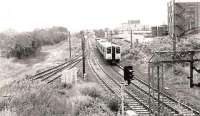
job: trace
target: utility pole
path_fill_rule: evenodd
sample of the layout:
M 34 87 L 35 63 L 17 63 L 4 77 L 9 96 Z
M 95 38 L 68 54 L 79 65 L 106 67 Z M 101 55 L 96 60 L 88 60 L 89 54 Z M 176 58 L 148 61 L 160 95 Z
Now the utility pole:
M 69 31 L 68 35 L 69 47 L 70 55 L 69 56 L 71 60 L 71 35 Z
M 130 31 L 131 44 L 130 47 L 132 50 L 133 44 L 132 38 L 133 30 L 131 24 L 128 22 L 128 33 Z
M 200 25 L 199 24 L 199 3 L 197 2 L 196 6 L 197 4 L 197 12 L 196 10 L 197 14 L 197 29 Z
M 190 88 L 193 88 L 194 87 L 193 78 L 193 70 L 194 64 L 193 66 L 194 60 L 194 52 L 190 52 L 190 59 L 191 57 L 190 66 L 190 78 L 189 76 L 190 80 Z
M 83 65 L 82 63 L 83 69 L 83 77 L 84 79 L 86 75 L 85 72 L 85 41 L 84 32 L 82 30 L 81 32 L 80 35 L 81 33 L 82 46 L 82 61 Z
M 174 56 L 172 57 L 175 57 L 176 53 L 176 29 L 175 16 L 175 0 L 173 0 L 173 8 L 172 6 L 173 10 L 173 16 L 172 14 L 173 18 L 173 31 L 172 35 L 173 43 L 173 48 Z
M 132 41 L 132 32 L 133 30 L 132 29 L 130 30 L 131 36 L 131 49 L 133 45 L 132 44 L 133 44 Z
M 173 46 L 172 45 L 173 53 L 173 57 L 172 55 L 173 62 L 175 60 L 176 54 L 176 31 L 175 18 L 175 0 L 172 0 L 172 35 L 171 33 L 172 38 L 172 42 Z M 174 75 L 175 72 L 175 61 L 172 68 L 173 72 Z
M 157 95 L 158 99 L 158 116 L 160 116 L 160 77 L 159 68 L 159 64 L 157 67 L 157 82 L 158 80 L 157 85 L 158 83 L 157 87 L 158 91 L 158 97 Z
M 108 30 L 109 29 L 105 29 L 105 38 L 108 39 L 109 39 Z
M 112 45 L 112 36 L 113 34 L 111 30 L 110 33 L 110 41 Z

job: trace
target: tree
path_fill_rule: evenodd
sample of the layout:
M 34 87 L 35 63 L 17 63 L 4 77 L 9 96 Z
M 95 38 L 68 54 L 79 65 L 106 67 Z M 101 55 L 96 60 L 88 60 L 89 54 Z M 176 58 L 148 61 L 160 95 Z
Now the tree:
M 98 29 L 100 30 L 94 30 L 95 34 L 95 36 L 100 38 L 105 37 L 105 31 L 102 29 Z

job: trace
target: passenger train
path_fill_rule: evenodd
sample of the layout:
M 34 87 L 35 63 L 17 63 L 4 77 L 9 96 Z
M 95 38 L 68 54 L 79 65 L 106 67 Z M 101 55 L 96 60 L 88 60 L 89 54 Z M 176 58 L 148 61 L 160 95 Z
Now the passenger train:
M 120 61 L 121 59 L 121 47 L 118 45 L 110 42 L 106 39 L 96 38 L 96 46 L 99 51 L 105 60 L 112 63 L 116 63 Z

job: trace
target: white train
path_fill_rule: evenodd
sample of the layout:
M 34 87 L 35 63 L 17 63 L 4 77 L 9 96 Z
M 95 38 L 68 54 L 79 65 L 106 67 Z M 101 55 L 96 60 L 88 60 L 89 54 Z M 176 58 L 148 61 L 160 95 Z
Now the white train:
M 121 59 L 121 47 L 118 45 L 110 42 L 106 39 L 96 38 L 96 46 L 99 51 L 103 56 L 103 58 L 107 61 L 112 63 L 116 63 L 120 61 Z

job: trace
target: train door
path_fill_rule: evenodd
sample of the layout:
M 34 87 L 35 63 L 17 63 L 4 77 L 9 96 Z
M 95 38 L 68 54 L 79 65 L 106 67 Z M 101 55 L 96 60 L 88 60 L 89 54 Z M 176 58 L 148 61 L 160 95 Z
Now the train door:
M 115 60 L 115 46 L 112 46 L 112 60 Z

